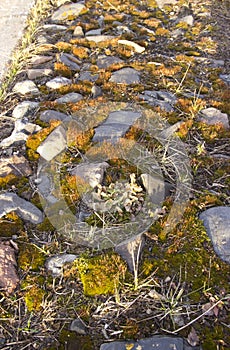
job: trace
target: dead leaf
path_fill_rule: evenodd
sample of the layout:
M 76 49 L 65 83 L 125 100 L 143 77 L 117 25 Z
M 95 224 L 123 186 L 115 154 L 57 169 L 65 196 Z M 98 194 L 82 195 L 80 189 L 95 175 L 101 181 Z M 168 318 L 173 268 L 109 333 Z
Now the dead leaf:
M 19 279 L 16 270 L 17 263 L 15 257 L 15 253 L 14 249 L 10 244 L 9 242 L 0 242 L 0 289 L 4 291 L 9 295 L 10 294 L 14 291 L 17 286 Z
M 204 314 L 205 312 L 205 316 L 212 316 L 214 315 L 213 308 L 212 309 L 213 304 L 209 302 L 207 303 L 203 305 L 202 306 L 202 310 Z
M 195 346 L 199 344 L 199 338 L 194 328 L 192 326 L 190 333 L 188 335 L 187 339 L 188 343 L 192 346 Z

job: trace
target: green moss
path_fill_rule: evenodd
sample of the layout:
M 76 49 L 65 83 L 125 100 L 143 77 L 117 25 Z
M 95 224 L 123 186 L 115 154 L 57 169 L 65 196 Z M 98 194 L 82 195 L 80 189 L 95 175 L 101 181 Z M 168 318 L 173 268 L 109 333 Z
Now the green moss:
M 46 294 L 44 290 L 35 285 L 33 285 L 25 294 L 25 300 L 26 306 L 29 312 L 37 311 L 41 311 L 43 299 L 45 295 Z
M 24 243 L 20 245 L 18 260 L 18 265 L 22 270 L 27 271 L 31 270 L 34 271 L 39 271 L 44 265 L 45 260 L 45 256 L 43 252 L 38 247 L 33 244 L 28 243 Z
M 69 331 L 65 329 L 63 329 L 60 334 L 59 338 L 59 342 L 62 344 L 59 346 L 59 350 L 66 350 L 64 349 L 73 350 L 94 350 L 94 347 L 90 337 L 88 336 L 78 335 L 74 332 Z
M 19 217 L 15 212 L 11 212 L 0 219 L 0 237 L 11 237 L 14 235 L 18 235 L 22 232 L 24 227 L 23 224 L 22 220 Z
M 91 258 L 86 258 L 82 257 L 77 260 L 76 265 L 78 269 L 82 283 L 83 283 L 84 294 L 88 296 L 93 296 L 105 294 L 114 294 L 118 290 L 120 282 L 124 280 L 126 269 L 126 265 L 118 255 L 113 253 L 98 256 Z

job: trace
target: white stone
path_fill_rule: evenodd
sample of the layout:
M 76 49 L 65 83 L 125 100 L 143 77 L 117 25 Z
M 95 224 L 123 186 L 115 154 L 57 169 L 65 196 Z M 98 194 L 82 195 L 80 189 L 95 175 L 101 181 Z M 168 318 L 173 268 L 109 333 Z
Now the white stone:
M 48 136 L 40 145 L 37 149 L 37 151 L 46 161 L 50 161 L 59 154 L 65 149 L 67 145 L 66 138 L 66 132 L 63 126 L 61 125 L 60 125 L 52 131 Z
M 51 80 L 46 83 L 46 86 L 51 89 L 55 89 L 54 90 L 62 87 L 65 86 L 72 84 L 72 81 L 70 79 L 63 77 L 55 77 L 55 78 Z
M 14 109 L 12 113 L 12 117 L 16 119 L 30 118 L 33 117 L 37 109 L 38 109 L 39 103 L 30 101 L 24 101 L 20 103 L 14 108 Z
M 119 44 L 131 47 L 135 50 L 136 53 L 141 53 L 145 51 L 145 48 L 136 43 L 132 41 L 126 40 L 118 40 L 118 42 Z
M 24 95 L 28 94 L 35 95 L 39 94 L 39 90 L 34 82 L 30 80 L 26 80 L 21 82 L 16 83 L 13 89 L 13 92 L 18 93 Z

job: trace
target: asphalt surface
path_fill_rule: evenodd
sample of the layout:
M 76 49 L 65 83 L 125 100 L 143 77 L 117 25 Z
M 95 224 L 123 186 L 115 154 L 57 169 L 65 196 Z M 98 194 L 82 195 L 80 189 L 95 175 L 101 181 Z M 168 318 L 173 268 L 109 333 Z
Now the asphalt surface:
M 9 62 L 13 52 L 16 47 L 17 46 L 25 28 L 26 20 L 32 6 L 35 4 L 36 0 L 0 0 L 0 85 L 3 78 L 7 71 Z

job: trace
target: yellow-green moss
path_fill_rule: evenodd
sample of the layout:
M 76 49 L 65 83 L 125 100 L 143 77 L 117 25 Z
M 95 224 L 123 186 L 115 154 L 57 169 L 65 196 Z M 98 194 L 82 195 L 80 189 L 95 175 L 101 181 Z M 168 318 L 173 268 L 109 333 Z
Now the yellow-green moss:
M 27 271 L 31 270 L 34 271 L 38 271 L 42 268 L 43 268 L 45 260 L 45 255 L 40 248 L 39 248 L 33 244 L 29 243 L 22 243 L 20 246 L 18 260 L 18 265 L 22 270 Z
M 92 342 L 90 336 L 86 335 L 79 335 L 74 332 L 69 331 L 65 329 L 63 329 L 60 334 L 59 338 L 59 342 L 62 344 L 59 346 L 59 350 L 65 350 L 67 345 L 67 348 L 73 350 L 94 350 L 94 347 Z
M 0 237 L 11 237 L 14 235 L 15 235 L 19 236 L 23 229 L 23 222 L 15 212 L 11 212 L 0 219 Z
M 105 294 L 114 294 L 119 288 L 120 282 L 124 280 L 126 269 L 126 265 L 118 255 L 113 253 L 98 256 L 91 258 L 86 258 L 82 257 L 77 260 L 76 265 L 78 269 L 83 286 L 84 294 L 88 296 L 93 296 Z
M 32 287 L 28 287 L 28 289 L 26 292 L 24 297 L 26 306 L 29 312 L 38 311 L 40 311 L 42 307 L 42 305 L 43 299 L 46 293 L 45 292 L 43 289 L 35 285 L 30 286 Z

